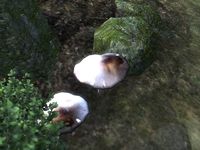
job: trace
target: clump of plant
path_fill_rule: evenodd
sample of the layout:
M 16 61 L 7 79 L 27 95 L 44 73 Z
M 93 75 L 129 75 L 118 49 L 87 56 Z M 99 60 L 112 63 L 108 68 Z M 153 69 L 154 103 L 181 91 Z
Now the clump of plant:
M 47 149 L 51 150 L 60 149 L 64 149 L 65 145 L 59 138 L 58 131 L 59 125 L 55 125 L 50 123 L 50 121 L 53 117 L 51 111 L 49 117 L 44 116 L 43 111 L 43 106 L 46 101 L 41 96 L 38 91 L 31 82 L 27 74 L 20 79 L 15 78 L 15 73 L 16 72 L 12 71 L 8 74 L 8 78 L 0 81 L 0 118 L 1 122 L 0 129 L 0 149 L 12 150 L 17 149 L 21 150 L 28 149 L 26 150 Z

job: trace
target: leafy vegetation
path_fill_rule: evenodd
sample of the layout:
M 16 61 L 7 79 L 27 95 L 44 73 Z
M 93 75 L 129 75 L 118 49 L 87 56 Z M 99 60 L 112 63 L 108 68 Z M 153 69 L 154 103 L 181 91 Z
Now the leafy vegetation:
M 15 72 L 11 71 L 8 76 L 8 78 L 0 82 L 0 118 L 1 122 L 0 131 L 0 149 L 13 150 L 26 150 L 47 149 L 51 150 L 60 149 L 64 149 L 65 145 L 59 140 L 58 129 L 61 125 L 54 125 L 50 123 L 53 114 L 51 112 L 49 117 L 44 116 L 42 108 L 46 100 L 42 99 L 38 91 L 31 82 L 27 74 L 20 80 L 15 78 Z
M 28 71 L 34 79 L 46 78 L 51 71 L 53 64 L 55 64 L 55 60 L 57 55 L 58 48 L 58 44 L 57 40 L 51 32 L 46 21 L 44 17 L 42 17 L 40 12 L 34 0 L 2 0 L 0 3 L 0 63 L 1 65 L 0 70 L 0 77 L 5 77 L 11 68 L 16 68 L 18 74 L 23 74 Z

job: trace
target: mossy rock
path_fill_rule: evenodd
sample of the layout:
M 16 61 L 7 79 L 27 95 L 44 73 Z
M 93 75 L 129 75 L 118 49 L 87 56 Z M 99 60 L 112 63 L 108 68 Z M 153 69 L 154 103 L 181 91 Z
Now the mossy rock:
M 1 2 L 0 9 L 2 10 L 0 16 L 0 65 L 1 63 L 0 72 L 0 77 L 4 77 L 8 73 L 11 68 L 16 68 L 17 72 L 20 76 L 26 72 L 29 72 L 34 79 L 39 79 L 43 78 L 45 79 L 51 71 L 52 66 L 55 62 L 58 50 L 59 45 L 57 40 L 53 34 L 48 26 L 46 19 L 42 16 L 34 0 L 4 0 Z
M 94 51 L 98 53 L 102 53 L 109 52 L 117 53 L 121 55 L 127 59 L 129 66 L 129 72 L 133 74 L 139 74 L 143 72 L 147 66 L 148 66 L 152 63 L 153 59 L 154 50 L 151 45 L 154 32 L 151 30 L 151 26 L 143 19 L 138 17 L 122 17 L 120 18 L 111 18 L 108 20 L 103 24 L 95 31 L 94 40 Z
M 94 52 L 101 53 L 109 52 L 118 53 L 125 57 L 129 64 L 129 73 L 136 75 L 140 74 L 153 62 L 155 54 L 157 49 L 159 49 L 157 45 L 157 41 L 159 34 L 159 29 L 161 22 L 160 16 L 152 6 L 146 3 L 142 3 L 138 1 L 132 1 L 128 0 L 124 1 L 120 0 L 115 1 L 117 9 L 116 14 L 117 18 L 111 18 L 102 24 L 96 31 L 94 37 Z
M 155 8 L 146 1 L 143 2 L 143 3 L 135 1 L 134 2 L 130 0 L 115 0 L 116 6 L 117 7 L 116 16 L 121 17 L 132 16 L 136 17 L 140 17 L 144 19 L 153 29 L 154 30 L 158 30 L 161 23 L 161 19 L 158 12 L 157 12 Z

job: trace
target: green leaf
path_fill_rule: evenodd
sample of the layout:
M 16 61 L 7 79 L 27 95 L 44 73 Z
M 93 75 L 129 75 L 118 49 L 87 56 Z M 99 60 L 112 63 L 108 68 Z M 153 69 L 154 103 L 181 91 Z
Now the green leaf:
M 33 86 L 32 82 L 24 77 L 20 80 L 15 78 L 15 71 L 11 71 L 10 76 L 7 80 L 0 81 L 0 90 L 1 88 L 0 97 L 1 101 L 0 102 L 0 114 L 1 126 L 0 130 L 1 134 L 0 141 L 0 145 L 2 149 L 9 149 L 7 150 L 18 149 L 47 149 L 50 147 L 55 147 L 54 142 L 58 143 L 62 142 L 54 136 L 57 136 L 59 129 L 60 125 L 55 125 L 50 123 L 50 120 L 43 115 L 43 105 L 47 100 L 41 98 L 41 96 L 37 88 Z M 61 150 L 63 146 L 62 146 L 58 144 L 56 148 Z M 49 117 L 52 118 L 52 112 Z M 38 120 L 41 120 L 39 124 Z M 46 143 L 46 145 L 43 144 Z
M 6 138 L 7 137 L 0 137 L 0 145 L 3 145 L 4 141 L 5 143 Z

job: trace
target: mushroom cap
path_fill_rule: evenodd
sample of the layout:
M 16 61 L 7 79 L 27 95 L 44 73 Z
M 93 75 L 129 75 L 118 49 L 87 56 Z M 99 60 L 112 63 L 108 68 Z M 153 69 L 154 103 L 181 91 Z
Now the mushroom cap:
M 95 55 L 90 55 L 85 58 L 79 63 L 75 65 L 74 69 L 74 73 L 76 77 L 79 81 L 83 83 L 88 84 L 96 88 L 108 88 L 112 87 L 119 82 L 124 78 L 128 69 L 128 64 L 126 60 L 117 54 L 113 53 L 108 53 L 101 55 L 93 54 Z
M 51 100 L 47 103 L 47 107 L 49 107 L 49 105 L 53 103 L 57 103 L 57 108 L 61 108 L 67 111 L 68 111 L 72 112 L 73 116 L 72 116 L 74 120 L 78 120 L 83 121 L 89 112 L 88 105 L 87 103 L 82 97 L 68 93 L 64 92 L 60 92 L 60 93 L 55 94 Z M 45 114 L 47 114 L 47 111 L 44 111 Z

